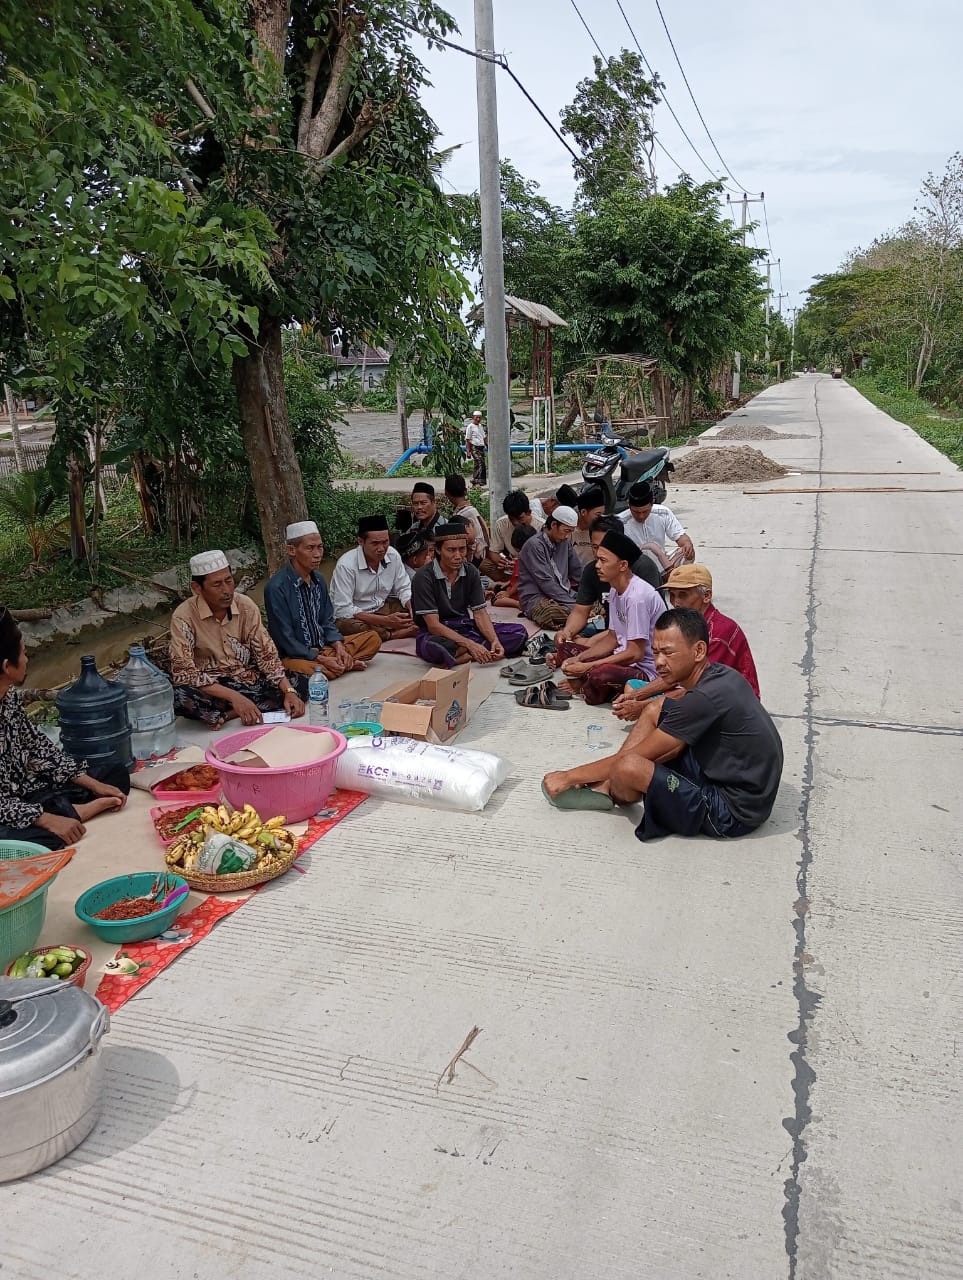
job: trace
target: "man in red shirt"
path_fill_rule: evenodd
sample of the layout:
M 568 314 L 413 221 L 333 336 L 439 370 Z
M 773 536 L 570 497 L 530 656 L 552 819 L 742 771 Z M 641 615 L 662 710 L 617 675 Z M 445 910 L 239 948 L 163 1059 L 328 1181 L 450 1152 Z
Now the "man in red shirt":
M 671 607 L 693 609 L 702 614 L 708 627 L 710 638 L 708 660 L 733 668 L 745 678 L 758 699 L 760 695 L 757 673 L 748 642 L 742 629 L 734 620 L 723 614 L 712 604 L 712 577 L 708 568 L 699 564 L 680 565 L 672 571 L 666 583 Z M 613 710 L 618 719 L 637 720 L 647 699 L 667 693 L 667 687 L 664 681 L 658 679 L 640 689 L 629 689 L 613 703 Z

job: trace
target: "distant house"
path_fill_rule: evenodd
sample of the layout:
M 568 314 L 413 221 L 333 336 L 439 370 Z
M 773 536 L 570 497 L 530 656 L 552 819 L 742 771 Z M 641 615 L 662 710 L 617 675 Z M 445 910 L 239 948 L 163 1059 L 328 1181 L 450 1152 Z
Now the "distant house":
M 390 353 L 386 348 L 370 345 L 365 342 L 354 342 L 346 338 L 343 331 L 338 330 L 328 338 L 328 349 L 336 364 L 336 370 L 331 379 L 335 385 L 340 385 L 342 375 L 357 374 L 361 381 L 363 391 L 370 390 L 383 382 L 390 359 Z

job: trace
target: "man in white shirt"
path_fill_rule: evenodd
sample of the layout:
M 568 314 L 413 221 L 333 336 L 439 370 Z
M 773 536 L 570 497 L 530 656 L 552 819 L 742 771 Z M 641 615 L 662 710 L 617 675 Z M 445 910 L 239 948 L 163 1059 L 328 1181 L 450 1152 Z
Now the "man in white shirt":
M 468 455 L 473 461 L 472 486 L 477 487 L 483 487 L 487 485 L 486 447 L 486 439 L 480 411 L 475 411 L 465 429 L 465 444 Z
M 646 543 L 655 544 L 665 557 L 666 538 L 671 539 L 681 550 L 685 560 L 690 562 L 695 560 L 695 549 L 683 526 L 669 507 L 659 504 L 654 504 L 651 486 L 647 481 L 640 481 L 630 488 L 628 498 L 629 506 L 627 511 L 620 513 L 619 518 L 623 523 L 625 534 L 641 547 Z
M 354 635 L 364 632 L 374 632 L 383 641 L 414 636 L 419 632 L 411 613 L 411 582 L 400 554 L 391 547 L 387 520 L 382 516 L 367 516 L 358 520 L 358 546 L 338 558 L 331 580 L 331 593 L 336 625 L 342 635 Z
M 508 581 L 518 552 L 512 547 L 511 540 L 513 529 L 523 524 L 530 524 L 539 531 L 545 523 L 544 519 L 534 514 L 527 494 L 521 490 L 515 490 L 507 494 L 502 503 L 503 514 L 493 524 L 488 552 L 481 566 L 481 571 L 498 583 Z

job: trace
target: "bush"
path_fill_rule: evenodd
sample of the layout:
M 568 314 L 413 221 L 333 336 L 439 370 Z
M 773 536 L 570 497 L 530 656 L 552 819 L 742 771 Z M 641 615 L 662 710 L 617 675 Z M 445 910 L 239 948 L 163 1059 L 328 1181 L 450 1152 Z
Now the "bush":
M 337 488 L 324 484 L 312 484 L 306 491 L 310 518 L 316 521 L 323 535 L 327 554 L 338 555 L 356 543 L 358 518 L 365 515 L 384 514 L 393 529 L 395 511 L 406 504 L 405 494 L 385 493 L 362 489 Z

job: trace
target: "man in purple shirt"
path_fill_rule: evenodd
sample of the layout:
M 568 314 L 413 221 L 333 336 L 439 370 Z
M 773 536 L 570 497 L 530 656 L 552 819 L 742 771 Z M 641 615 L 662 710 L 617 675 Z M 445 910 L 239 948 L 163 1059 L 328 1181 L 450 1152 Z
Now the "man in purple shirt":
M 519 554 L 518 595 L 522 613 L 543 628 L 554 631 L 564 625 L 576 599 L 575 591 L 584 566 L 571 545 L 572 534 L 578 523 L 578 513 L 565 505 L 556 508 L 541 531 L 527 541 Z
M 583 695 L 587 705 L 598 705 L 611 700 L 622 692 L 628 679 L 652 680 L 655 676 L 652 654 L 652 636 L 654 625 L 666 608 L 661 596 L 650 584 L 635 576 L 631 569 L 639 551 L 633 540 L 621 533 L 607 532 L 596 550 L 596 568 L 600 581 L 608 586 L 609 629 L 595 636 L 585 648 L 564 644 L 559 647 L 560 666 L 570 689 Z

